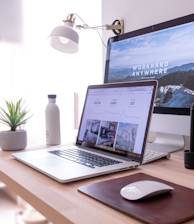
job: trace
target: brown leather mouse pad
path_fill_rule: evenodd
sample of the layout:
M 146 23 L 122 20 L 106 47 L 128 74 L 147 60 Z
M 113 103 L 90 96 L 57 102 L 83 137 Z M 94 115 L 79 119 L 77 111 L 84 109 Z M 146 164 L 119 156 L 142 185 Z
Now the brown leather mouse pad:
M 143 173 L 140 173 L 128 176 L 110 180 L 79 187 L 77 190 L 97 200 L 102 203 L 122 212 L 129 215 L 148 223 L 158 224 L 162 224 L 179 223 L 185 221 L 194 217 L 194 190 L 153 177 Z M 125 186 L 133 182 L 141 180 L 149 180 L 158 181 L 169 185 L 173 187 L 174 191 L 147 199 L 139 201 L 130 201 L 123 198 L 120 194 L 120 190 Z

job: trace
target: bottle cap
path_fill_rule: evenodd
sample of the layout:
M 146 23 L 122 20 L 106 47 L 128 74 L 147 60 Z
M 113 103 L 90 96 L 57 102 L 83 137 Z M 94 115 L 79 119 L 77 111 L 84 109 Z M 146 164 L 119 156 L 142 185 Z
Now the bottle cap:
M 56 95 L 48 95 L 48 98 L 56 98 Z

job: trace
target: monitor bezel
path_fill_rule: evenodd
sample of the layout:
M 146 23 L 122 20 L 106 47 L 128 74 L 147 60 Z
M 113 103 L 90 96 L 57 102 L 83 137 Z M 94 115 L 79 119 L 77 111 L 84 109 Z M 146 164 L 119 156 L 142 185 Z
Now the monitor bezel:
M 194 14 L 190 14 L 190 15 L 185 16 L 171 20 L 154 25 L 143 28 L 133 31 L 123 34 L 119 36 L 115 36 L 108 39 L 107 49 L 106 60 L 105 68 L 104 83 L 108 83 L 108 76 L 110 52 L 110 47 L 111 43 L 123 40 L 141 35 L 151 33 L 157 31 L 163 30 L 164 29 L 173 27 L 178 25 L 182 25 L 190 22 L 194 22 Z M 158 107 L 154 107 L 154 113 L 159 114 L 165 114 L 184 115 L 190 115 L 190 108 L 174 108 Z

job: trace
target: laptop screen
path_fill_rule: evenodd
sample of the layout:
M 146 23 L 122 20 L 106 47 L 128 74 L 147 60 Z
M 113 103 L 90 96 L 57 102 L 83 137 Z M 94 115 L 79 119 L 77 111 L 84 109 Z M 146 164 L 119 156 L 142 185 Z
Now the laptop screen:
M 87 94 L 78 136 L 77 143 L 83 146 L 91 146 L 103 150 L 111 152 L 127 157 L 132 156 L 140 158 L 141 156 L 145 135 L 151 104 L 153 97 L 154 87 L 153 85 L 143 86 L 124 86 L 118 85 L 118 87 L 109 84 L 102 88 L 88 88 Z

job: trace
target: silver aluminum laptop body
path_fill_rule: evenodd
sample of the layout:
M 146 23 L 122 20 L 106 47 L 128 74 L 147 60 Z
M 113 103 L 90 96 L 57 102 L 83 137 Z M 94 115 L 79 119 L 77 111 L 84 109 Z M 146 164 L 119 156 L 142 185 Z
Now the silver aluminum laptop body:
M 60 182 L 65 183 L 82 179 L 135 168 L 142 164 L 151 117 L 152 114 L 157 85 L 157 81 L 145 81 L 143 82 L 120 83 L 95 85 L 88 87 L 77 139 L 76 146 L 62 147 L 56 146 L 40 150 L 15 153 L 11 154 L 14 158 L 43 173 Z

